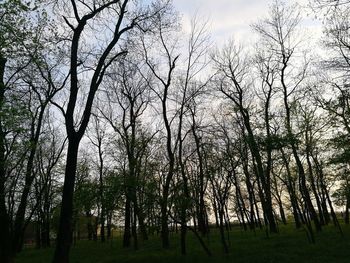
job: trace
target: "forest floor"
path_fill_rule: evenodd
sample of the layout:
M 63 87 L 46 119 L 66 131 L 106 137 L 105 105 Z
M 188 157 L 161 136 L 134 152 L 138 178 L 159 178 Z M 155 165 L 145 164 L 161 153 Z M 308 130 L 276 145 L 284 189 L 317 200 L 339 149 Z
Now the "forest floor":
M 123 249 L 121 245 L 122 240 L 120 236 L 108 241 L 103 244 L 97 241 L 79 241 L 71 248 L 70 263 L 123 263 L 127 262 L 134 263 L 147 263 L 198 262 L 202 263 L 209 262 L 232 262 L 236 263 L 251 262 L 261 263 L 265 262 L 288 263 L 317 263 L 350 262 L 350 226 L 341 225 L 345 236 L 341 236 L 335 227 L 331 225 L 323 228 L 322 232 L 316 234 L 316 244 L 309 244 L 305 230 L 296 230 L 292 224 L 285 226 L 280 226 L 280 233 L 267 237 L 265 231 L 258 230 L 254 233 L 253 231 L 243 231 L 236 226 L 229 234 L 230 242 L 230 254 L 224 254 L 217 229 L 212 229 L 209 237 L 204 239 L 214 256 L 208 257 L 193 234 L 189 232 L 187 242 L 188 255 L 184 256 L 180 254 L 179 234 L 171 233 L 171 249 L 164 251 L 161 247 L 160 238 L 157 236 L 151 236 L 149 240 L 142 243 L 137 251 L 133 249 Z M 16 263 L 50 263 L 53 255 L 53 248 L 43 249 L 27 248 L 16 257 Z

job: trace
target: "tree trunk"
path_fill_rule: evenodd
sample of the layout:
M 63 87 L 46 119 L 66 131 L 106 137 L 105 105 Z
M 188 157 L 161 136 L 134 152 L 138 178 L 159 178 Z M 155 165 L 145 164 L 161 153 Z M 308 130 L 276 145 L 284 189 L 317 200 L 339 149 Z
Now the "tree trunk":
M 101 242 L 105 242 L 105 220 L 103 216 L 102 215 L 102 211 L 101 214 L 101 219 L 100 217 L 101 225 L 100 234 Z
M 219 228 L 221 241 L 223 246 L 224 252 L 225 253 L 227 254 L 229 251 L 225 236 L 224 225 L 224 210 L 222 206 L 222 204 L 220 204 L 219 215 Z
M 295 225 L 298 230 L 301 226 L 301 224 L 299 216 L 299 207 L 297 198 L 294 187 L 293 180 L 290 169 L 289 162 L 286 157 L 285 153 L 282 148 L 280 149 L 283 161 L 286 168 L 287 177 L 286 182 L 288 193 L 290 197 L 292 208 L 293 216 L 295 221 Z
M 250 229 L 255 229 L 255 223 L 256 225 L 255 219 L 254 202 L 255 204 L 254 191 L 253 186 L 250 180 L 250 176 L 248 168 L 247 160 L 247 156 L 245 153 L 245 158 L 243 158 L 243 171 L 245 175 L 245 182 L 249 197 L 250 210 L 250 214 L 249 223 Z
M 99 177 L 100 191 L 99 191 L 101 207 L 100 222 L 100 236 L 102 244 L 104 241 L 105 243 L 105 208 L 104 197 L 103 188 L 104 190 L 103 181 L 103 162 L 101 150 L 99 147 L 100 163 L 100 172 Z
M 262 224 L 261 220 L 258 206 L 257 201 L 254 193 L 253 197 L 254 199 L 254 203 L 255 211 L 257 212 L 255 212 L 257 220 L 256 222 L 256 226 L 260 228 L 261 230 L 262 228 Z
M 316 205 L 317 205 L 320 222 L 321 225 L 324 225 L 325 223 L 323 215 L 323 210 L 321 204 L 321 203 L 316 187 L 316 185 L 311 162 L 310 157 L 309 150 L 307 150 L 306 157 L 307 162 L 309 170 L 309 178 L 312 191 L 316 200 Z
M 348 185 L 347 187 L 346 202 L 345 211 L 345 215 L 344 220 L 345 224 L 349 225 L 350 218 L 349 214 L 350 202 L 350 190 Z
M 148 240 L 148 235 L 146 225 L 144 220 L 144 216 L 143 215 L 138 206 L 138 211 L 137 216 L 138 214 L 138 219 L 141 235 L 143 241 Z
M 271 190 L 270 177 L 268 173 L 264 172 L 262 161 L 259 148 L 257 143 L 252 129 L 250 123 L 248 112 L 242 108 L 241 111 L 243 117 L 244 125 L 247 131 L 248 135 L 248 145 L 251 153 L 255 161 L 256 165 L 256 172 L 257 176 L 260 181 L 262 186 L 261 199 L 262 205 L 267 222 L 271 233 L 277 233 L 278 231 L 276 223 L 273 212 L 271 194 Z
M 6 180 L 5 161 L 5 137 L 2 117 L 0 114 L 0 234 L 0 262 L 9 263 L 13 262 L 13 255 L 11 249 L 10 221 L 6 204 L 5 181 Z M 2 111 L 5 98 L 5 90 L 4 77 L 5 67 L 7 60 L 0 54 L 0 111 Z
M 111 218 L 112 216 L 108 214 L 107 219 L 107 238 L 108 240 L 111 239 L 112 235 L 112 222 L 111 224 L 112 219 Z
M 22 246 L 22 241 L 25 229 L 24 228 L 25 215 L 29 193 L 34 179 L 32 172 L 34 160 L 36 149 L 35 145 L 37 144 L 37 141 L 31 141 L 31 145 L 30 155 L 28 159 L 27 164 L 25 179 L 25 183 L 23 191 L 21 196 L 20 203 L 18 207 L 15 219 L 14 226 L 14 230 L 12 242 L 12 247 L 15 253 L 21 252 Z
M 236 191 L 236 200 L 240 216 L 241 220 L 240 219 L 241 225 L 242 225 L 244 230 L 246 231 L 247 229 L 246 223 L 244 217 L 244 211 L 245 209 L 243 199 L 240 188 L 239 184 L 237 180 L 236 175 L 233 176 L 234 182 L 234 183 Z
M 86 211 L 85 215 L 87 219 L 87 224 L 86 224 L 88 236 L 88 240 L 92 240 L 93 238 L 93 231 L 92 220 L 92 216 L 90 211 Z
M 1 232 L 0 239 L 0 261 L 6 263 L 12 262 L 10 244 L 11 244 L 10 233 L 10 223 L 6 205 L 5 182 L 6 178 L 5 171 L 5 135 L 3 131 L 3 122 L 1 114 L 0 117 L 0 234 Z M 5 85 L 3 79 L 5 70 L 5 66 L 7 61 L 0 53 L 0 110 L 2 110 L 4 102 Z
M 50 247 L 51 246 L 50 237 L 50 222 L 49 213 L 46 217 L 46 219 L 44 227 L 44 245 L 43 243 L 44 248 Z
M 333 222 L 333 224 L 337 227 L 338 227 L 340 233 L 343 235 L 343 232 L 341 228 L 340 224 L 338 220 L 332 204 L 331 198 L 330 198 L 328 190 L 324 182 L 324 179 L 322 166 L 319 162 L 316 154 L 312 156 L 313 158 L 316 166 L 316 170 L 319 176 L 320 180 L 320 184 L 321 190 L 325 198 L 328 203 L 330 209 Z M 325 204 L 325 208 L 324 211 L 327 211 L 327 213 L 328 214 L 324 217 L 327 219 L 327 215 L 328 215 L 329 218 L 329 215 L 327 210 L 327 204 Z
M 328 213 L 327 204 L 328 202 L 329 206 L 329 207 L 331 211 L 331 215 L 333 220 L 333 222 L 336 226 L 337 222 L 339 224 L 337 219 L 335 215 L 331 200 L 330 200 L 328 191 L 324 181 L 323 170 L 321 165 L 318 160 L 317 155 L 318 154 L 311 154 L 312 157 L 314 161 L 319 180 L 318 183 L 320 190 L 322 194 L 322 204 L 325 221 L 326 224 L 328 224 L 330 220 L 329 211 Z
M 131 243 L 131 201 L 129 197 L 127 195 L 125 205 L 125 211 L 124 226 L 123 245 L 124 248 L 130 247 Z
M 131 209 L 133 210 L 132 213 L 132 225 L 131 223 L 132 228 L 131 231 L 132 229 L 133 245 L 135 250 L 139 249 L 138 248 L 138 244 L 137 227 L 137 215 L 135 209 Z
M 163 196 L 161 206 L 161 231 L 162 247 L 166 249 L 168 249 L 170 245 L 169 241 L 169 237 L 168 218 L 167 199 L 167 195 L 169 194 L 163 192 Z
M 205 217 L 206 211 L 204 199 L 205 190 L 204 187 L 204 176 L 203 161 L 203 157 L 201 151 L 201 144 L 200 139 L 197 134 L 195 127 L 195 120 L 194 116 L 192 116 L 193 124 L 191 128 L 193 136 L 194 136 L 196 147 L 196 153 L 198 158 L 199 166 L 199 202 L 198 223 L 198 229 L 201 234 L 204 235 L 208 233 L 208 230 L 206 226 Z
M 278 203 L 280 216 L 283 223 L 285 226 L 287 223 L 287 222 L 283 206 L 283 202 L 281 196 L 281 195 L 278 190 L 278 185 L 277 180 L 275 175 L 274 174 L 273 182 L 276 190 L 275 194 L 275 198 L 277 202 Z
M 163 187 L 162 197 L 161 204 L 161 231 L 162 247 L 167 250 L 170 246 L 169 237 L 168 216 L 168 198 L 170 185 L 174 172 L 174 167 L 175 161 L 174 156 L 172 153 L 170 139 L 167 143 L 168 153 L 168 155 L 170 159 L 169 164 L 169 168 L 165 184 Z
M 296 147 L 295 147 L 294 143 L 292 143 L 292 147 L 293 153 L 297 166 L 300 179 L 300 190 L 302 194 L 307 210 L 310 214 L 311 218 L 314 222 L 315 227 L 318 232 L 322 230 L 317 214 L 312 203 L 311 199 L 306 183 L 306 178 L 304 169 L 302 164 L 297 153 Z
M 77 163 L 78 152 L 79 144 L 79 140 L 73 136 L 69 139 L 66 163 L 65 173 L 65 177 L 63 189 L 63 195 L 61 207 L 59 227 L 57 238 L 56 247 L 53 260 L 53 263 L 69 263 L 69 255 L 70 249 L 72 242 L 72 231 L 73 227 L 72 223 L 73 209 L 73 198 L 75 182 Z
M 284 225 L 288 224 L 287 223 L 287 222 L 284 210 L 283 205 L 281 200 L 278 201 L 279 207 L 279 208 L 281 219 Z
M 216 228 L 219 228 L 219 221 L 218 212 L 217 205 L 214 197 L 212 202 L 213 204 L 213 210 L 215 217 L 215 224 Z
M 181 253 L 182 255 L 186 255 L 186 244 L 187 224 L 187 214 L 189 198 L 189 193 L 187 179 L 185 172 L 185 168 L 181 159 L 180 163 L 182 176 L 183 186 L 183 196 L 181 206 Z
M 327 205 L 328 200 L 327 199 L 327 193 L 323 189 L 322 182 L 321 185 L 322 186 L 318 187 L 322 189 L 319 189 L 319 192 L 321 192 L 321 203 L 323 214 L 324 221 L 326 225 L 328 225 L 330 221 L 330 217 Z

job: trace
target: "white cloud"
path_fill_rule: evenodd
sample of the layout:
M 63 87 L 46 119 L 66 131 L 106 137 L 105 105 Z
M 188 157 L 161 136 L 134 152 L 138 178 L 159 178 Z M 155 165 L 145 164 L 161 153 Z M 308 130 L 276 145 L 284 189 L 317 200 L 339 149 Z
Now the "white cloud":
M 255 22 L 260 18 L 266 17 L 268 15 L 269 5 L 273 2 L 268 0 L 218 0 L 214 1 L 210 0 L 174 0 L 174 4 L 176 8 L 183 16 L 183 25 L 186 32 L 190 31 L 190 19 L 196 14 L 204 20 L 209 19 L 212 33 L 214 41 L 220 44 L 231 38 L 235 39 L 245 44 L 249 44 L 254 39 L 250 25 Z M 316 22 L 309 17 L 302 23 L 313 31 L 317 31 L 317 36 L 321 32 L 320 27 L 320 23 Z M 288 3 L 297 3 L 306 7 L 307 0 L 289 0 Z

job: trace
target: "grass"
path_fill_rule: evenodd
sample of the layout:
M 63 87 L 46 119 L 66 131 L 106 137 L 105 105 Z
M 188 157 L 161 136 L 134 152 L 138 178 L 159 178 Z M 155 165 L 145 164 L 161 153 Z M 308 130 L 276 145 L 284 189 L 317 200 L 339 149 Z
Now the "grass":
M 307 239 L 306 234 L 303 230 L 297 230 L 291 225 L 280 227 L 280 233 L 267 237 L 265 232 L 259 230 L 255 233 L 250 231 L 245 232 L 235 227 L 230 233 L 230 254 L 224 254 L 217 230 L 213 229 L 209 237 L 205 239 L 213 254 L 211 258 L 207 256 L 194 236 L 190 233 L 188 234 L 187 249 L 189 254 L 183 257 L 180 253 L 179 237 L 176 233 L 171 234 L 171 249 L 165 251 L 161 249 L 160 238 L 156 236 L 150 237 L 150 240 L 140 244 L 140 249 L 136 251 L 132 249 L 125 249 L 121 248 L 121 238 L 118 237 L 103 244 L 99 242 L 89 241 L 80 241 L 72 247 L 70 257 L 72 263 L 124 263 L 128 262 L 137 263 L 157 263 L 165 262 L 167 263 L 178 262 L 184 263 L 189 262 L 193 263 L 197 262 L 201 263 L 210 262 L 233 262 L 238 263 L 243 262 L 296 263 L 317 263 L 350 262 L 350 226 L 343 226 L 344 236 L 343 238 L 332 225 L 324 228 L 322 232 L 316 235 L 316 244 L 310 244 Z M 17 256 L 16 263 L 26 263 L 30 262 L 41 263 L 46 263 L 51 261 L 53 254 L 53 248 L 39 250 L 31 248 L 27 248 Z

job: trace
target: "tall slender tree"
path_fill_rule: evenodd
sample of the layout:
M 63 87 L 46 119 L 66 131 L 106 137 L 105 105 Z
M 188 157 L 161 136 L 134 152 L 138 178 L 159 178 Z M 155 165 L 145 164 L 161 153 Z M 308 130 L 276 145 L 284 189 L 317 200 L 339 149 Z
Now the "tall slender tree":
M 67 156 L 66 163 L 59 228 L 55 252 L 53 262 L 69 262 L 69 254 L 72 238 L 72 223 L 73 197 L 78 153 L 80 142 L 89 123 L 92 109 L 96 93 L 102 82 L 106 73 L 111 64 L 119 58 L 127 53 L 127 48 L 121 48 L 123 40 L 123 36 L 134 29 L 143 27 L 143 30 L 147 30 L 147 26 L 151 23 L 151 18 L 159 15 L 166 10 L 169 3 L 168 1 L 161 2 L 152 6 L 153 8 L 142 7 L 138 9 L 129 0 L 120 0 L 100 1 L 89 4 L 83 2 L 72 0 L 70 4 L 73 14 L 73 18 L 64 15 L 63 18 L 71 34 L 69 42 L 70 42 L 69 70 L 70 76 L 69 95 L 67 107 L 65 108 L 57 104 L 64 116 L 68 142 Z M 82 42 L 87 41 L 85 34 L 88 34 L 90 25 L 93 30 L 93 35 L 97 32 L 108 32 L 108 40 L 102 44 L 100 49 L 95 55 L 91 50 L 87 59 L 84 59 L 84 52 Z M 91 77 L 87 85 L 87 95 L 80 118 L 76 114 L 78 105 L 79 93 L 82 89 L 83 83 L 80 72 L 81 67 L 90 69 L 91 73 Z M 114 25 L 107 25 L 108 18 L 113 17 Z M 110 32 L 108 28 L 112 28 Z M 88 64 L 92 62 L 92 66 Z

